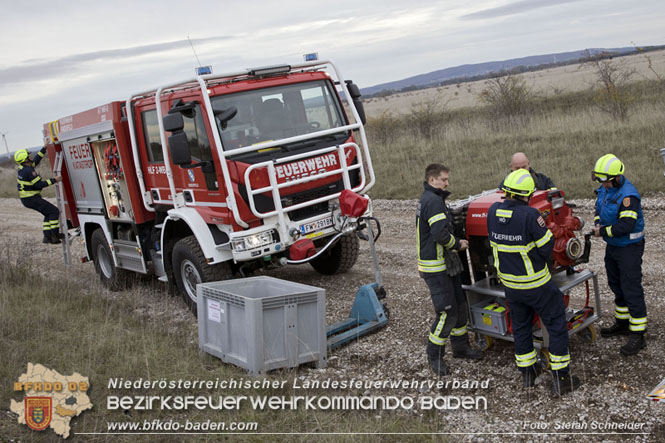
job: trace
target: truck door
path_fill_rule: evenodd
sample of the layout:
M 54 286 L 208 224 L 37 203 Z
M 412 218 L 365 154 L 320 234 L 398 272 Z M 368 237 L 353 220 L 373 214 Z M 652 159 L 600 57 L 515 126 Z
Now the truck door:
M 185 200 L 188 205 L 199 206 L 225 206 L 225 198 L 219 190 L 220 179 L 217 175 L 218 167 L 216 168 L 217 156 L 213 154 L 206 124 L 206 118 L 199 103 L 194 101 L 184 103 L 190 108 L 182 112 L 185 125 L 184 129 L 188 142 L 193 163 L 204 163 L 204 166 L 187 169 L 172 165 L 172 170 L 176 189 L 184 192 Z M 173 200 L 170 194 L 157 118 L 157 113 L 155 109 L 146 109 L 138 112 L 140 117 L 137 121 L 137 135 L 144 140 L 144 148 L 141 154 L 147 165 L 146 186 L 151 192 L 156 204 L 172 204 Z

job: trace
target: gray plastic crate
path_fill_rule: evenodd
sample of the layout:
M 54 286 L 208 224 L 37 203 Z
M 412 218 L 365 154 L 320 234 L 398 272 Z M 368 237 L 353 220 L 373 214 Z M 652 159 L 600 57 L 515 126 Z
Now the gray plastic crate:
M 504 300 L 492 298 L 489 298 L 472 305 L 471 310 L 473 318 L 473 326 L 476 331 L 484 331 L 496 333 L 503 335 L 507 334 L 506 308 Z
M 327 367 L 327 348 L 324 289 L 265 276 L 197 284 L 198 309 L 199 348 L 227 362 L 248 370 L 250 374 L 259 374 L 269 370 L 287 367 L 295 367 L 302 363 L 315 362 L 317 368 Z

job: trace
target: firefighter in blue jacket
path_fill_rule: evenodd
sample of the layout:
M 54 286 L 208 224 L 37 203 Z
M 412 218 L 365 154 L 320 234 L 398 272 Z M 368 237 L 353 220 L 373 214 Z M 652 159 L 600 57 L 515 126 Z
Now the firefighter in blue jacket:
M 533 344 L 532 328 L 534 313 L 538 315 L 549 333 L 549 356 L 553 377 L 552 392 L 557 395 L 572 391 L 580 385 L 578 377 L 570 374 L 569 367 L 570 361 L 568 335 L 563 295 L 551 278 L 547 263 L 554 246 L 554 238 L 538 210 L 529 206 L 528 202 L 535 189 L 534 181 L 528 170 L 519 169 L 510 173 L 504 181 L 502 188 L 506 195 L 506 200 L 492 204 L 488 212 L 487 221 L 490 244 L 492 248 L 495 268 L 504 287 L 512 323 L 517 368 L 523 373 L 523 384 L 525 388 L 534 386 L 536 378 L 541 371 Z
M 644 220 L 638 191 L 624 175 L 624 165 L 614 154 L 607 154 L 596 161 L 592 177 L 602 185 L 596 190 L 597 194 L 593 232 L 595 236 L 602 237 L 606 241 L 605 264 L 609 285 L 615 296 L 615 322 L 611 327 L 601 328 L 601 335 L 605 337 L 620 335 L 630 335 L 628 342 L 619 349 L 622 355 L 635 355 L 646 346 L 645 334 L 647 329 L 647 315 L 645 299 L 641 281 L 642 277 L 641 266 L 645 244 L 644 235 Z
M 419 202 L 416 215 L 418 264 L 419 273 L 428 286 L 435 311 L 435 319 L 431 327 L 426 350 L 429 363 L 434 373 L 440 376 L 447 376 L 448 370 L 444 361 L 445 345 L 450 335 L 453 358 L 482 359 L 482 353 L 470 346 L 467 331 L 468 310 L 466 298 L 463 292 L 461 278 L 461 260 L 455 251 L 468 248 L 467 240 L 455 238 L 452 232 L 452 220 L 445 199 L 451 194 L 446 189 L 448 185 L 449 171 L 444 165 L 436 163 L 427 166 L 425 173 L 424 191 Z
M 36 154 L 34 160 L 31 159 L 27 150 L 23 149 L 16 151 L 14 155 L 14 159 L 19 166 L 17 178 L 19 197 L 23 205 L 28 208 L 33 209 L 44 215 L 43 224 L 43 243 L 59 244 L 62 236 L 59 232 L 59 209 L 41 197 L 41 190 L 62 180 L 60 176 L 44 180 L 35 170 L 47 151 L 45 146 Z

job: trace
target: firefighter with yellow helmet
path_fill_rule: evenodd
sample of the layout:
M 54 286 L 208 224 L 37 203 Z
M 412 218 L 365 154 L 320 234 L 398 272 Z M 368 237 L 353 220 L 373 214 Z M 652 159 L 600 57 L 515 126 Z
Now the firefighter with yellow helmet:
M 503 182 L 502 189 L 506 195 L 505 200 L 493 204 L 488 211 L 487 222 L 490 244 L 492 248 L 495 268 L 504 287 L 513 329 L 516 363 L 523 376 L 523 387 L 529 388 L 534 386 L 535 380 L 541 371 L 533 344 L 532 330 L 534 314 L 538 314 L 550 336 L 549 355 L 553 378 L 552 391 L 556 396 L 575 390 L 580 384 L 579 378 L 569 373 L 570 360 L 568 334 L 563 295 L 551 278 L 547 262 L 552 253 L 555 240 L 538 210 L 529 206 L 528 202 L 535 189 L 535 183 L 528 170 L 519 169 L 510 173 Z
M 19 165 L 17 178 L 19 197 L 23 205 L 28 208 L 33 209 L 44 215 L 43 224 L 43 243 L 59 244 L 62 236 L 59 232 L 59 212 L 58 208 L 41 197 L 41 190 L 62 180 L 60 176 L 45 180 L 37 173 L 35 169 L 43 158 L 46 152 L 46 147 L 43 147 L 35 156 L 32 160 L 27 149 L 21 149 L 15 152 L 14 157 L 15 162 Z
M 601 328 L 601 336 L 606 337 L 621 335 L 630 335 L 629 341 L 620 348 L 621 355 L 634 355 L 646 347 L 647 314 L 644 293 L 641 282 L 642 278 L 641 264 L 645 245 L 644 232 L 644 220 L 639 193 L 633 184 L 623 175 L 625 170 L 624 164 L 613 154 L 606 154 L 597 160 L 593 172 L 593 179 L 601 184 L 597 191 L 593 232 L 595 236 L 601 237 L 607 242 L 604 260 L 609 285 L 615 296 L 615 323 L 609 327 Z

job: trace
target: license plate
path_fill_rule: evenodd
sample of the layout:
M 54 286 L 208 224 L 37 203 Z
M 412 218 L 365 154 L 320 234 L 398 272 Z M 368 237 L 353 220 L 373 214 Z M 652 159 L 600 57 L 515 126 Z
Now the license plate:
M 302 234 L 306 234 L 324 229 L 333 225 L 333 217 L 328 217 L 323 219 L 313 222 L 300 225 L 300 231 Z

